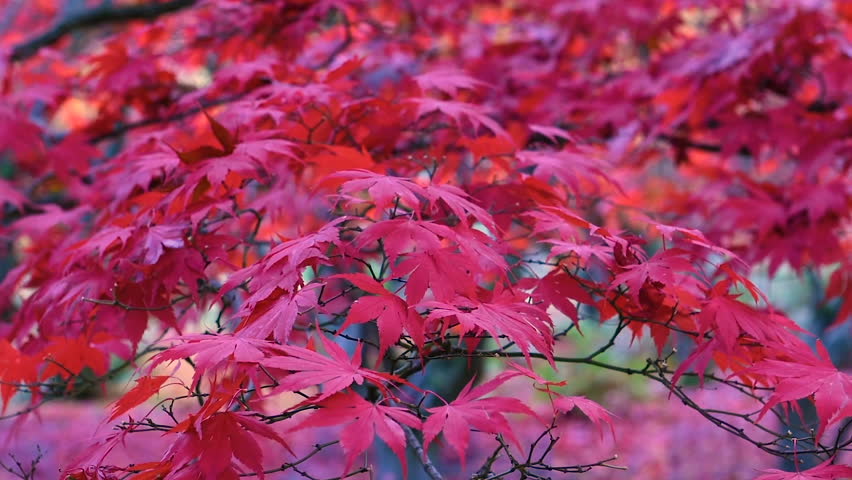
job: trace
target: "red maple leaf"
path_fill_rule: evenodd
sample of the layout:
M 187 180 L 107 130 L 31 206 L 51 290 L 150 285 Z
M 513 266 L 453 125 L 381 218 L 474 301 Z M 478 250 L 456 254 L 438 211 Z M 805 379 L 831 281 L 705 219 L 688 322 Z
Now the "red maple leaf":
M 424 93 L 433 89 L 449 95 L 454 98 L 460 89 L 466 89 L 471 90 L 481 86 L 487 86 L 488 84 L 472 77 L 461 70 L 448 68 L 442 68 L 433 70 L 414 76 L 413 79 Z
M 201 420 L 193 415 L 174 427 L 170 432 L 182 433 L 164 456 L 162 461 L 171 463 L 171 471 L 176 472 L 184 468 L 200 473 L 203 478 L 224 478 L 235 479 L 240 478 L 234 468 L 234 459 L 248 467 L 260 477 L 264 478 L 262 449 L 255 437 L 260 436 L 275 441 L 292 453 L 287 443 L 272 427 L 254 418 L 248 412 L 217 412 Z
M 388 348 L 396 343 L 402 335 L 403 330 L 407 330 L 416 345 L 422 348 L 425 340 L 425 335 L 423 321 L 419 314 L 406 303 L 403 299 L 384 288 L 382 284 L 363 274 L 341 274 L 336 277 L 344 278 L 357 286 L 364 291 L 375 294 L 375 296 L 362 296 L 352 303 L 349 313 L 339 331 L 344 331 L 349 325 L 363 323 L 376 320 L 379 333 L 380 347 L 377 361 L 381 361 Z
M 624 267 L 627 270 L 613 277 L 611 289 L 616 289 L 621 283 L 628 287 L 628 294 L 636 304 L 640 303 L 640 293 L 648 281 L 656 289 L 662 289 L 669 285 L 684 281 L 685 277 L 676 275 L 677 272 L 694 272 L 695 268 L 689 260 L 688 253 L 682 250 L 674 249 L 660 251 L 646 261 Z
M 244 320 L 237 329 L 235 335 L 241 337 L 264 339 L 272 334 L 274 339 L 282 343 L 287 343 L 297 318 L 302 312 L 315 306 L 317 299 L 317 291 L 322 285 L 318 283 L 312 283 L 289 293 L 281 289 L 277 289 L 264 299 L 256 303 L 245 302 L 238 312 L 234 314 L 234 318 L 243 318 Z
M 302 283 L 302 275 L 304 267 L 317 265 L 328 260 L 326 253 L 327 246 L 340 243 L 339 224 L 345 219 L 338 219 L 322 226 L 318 231 L 304 235 L 295 239 L 286 241 L 271 248 L 267 254 L 255 264 L 232 273 L 225 284 L 221 287 L 215 301 L 219 301 L 227 293 L 248 280 L 248 285 L 252 293 L 246 300 L 247 305 L 243 311 L 246 312 L 259 302 L 266 299 L 277 289 L 292 292 L 294 288 Z
M 401 254 L 415 252 L 431 252 L 441 249 L 444 244 L 443 240 L 456 238 L 455 231 L 449 227 L 434 222 L 413 220 L 401 218 L 378 222 L 366 228 L 356 239 L 354 243 L 356 247 L 362 248 L 381 239 L 385 250 L 391 261 L 395 261 Z
M 564 255 L 574 256 L 578 259 L 581 266 L 587 267 L 593 264 L 602 265 L 607 268 L 611 268 L 613 261 L 613 253 L 611 247 L 603 244 L 591 244 L 552 239 L 544 241 L 552 246 L 549 253 L 549 259 Z
M 760 471 L 762 474 L 754 480 L 832 480 L 852 477 L 852 467 L 845 465 L 832 465 L 833 459 L 828 459 L 820 464 L 804 471 L 788 472 L 776 469 L 768 469 Z
M 408 275 L 405 292 L 407 303 L 412 304 L 417 304 L 424 298 L 427 288 L 431 290 L 434 297 L 439 301 L 449 301 L 458 294 L 465 294 L 474 297 L 475 287 L 472 275 L 475 267 L 467 256 L 455 253 L 455 248 L 411 254 L 391 270 L 396 278 Z
M 108 420 L 113 420 L 149 399 L 153 395 L 157 393 L 165 382 L 172 377 L 167 376 L 147 376 L 136 379 L 136 385 L 113 404 L 112 411 Z
M 438 100 L 430 98 L 413 98 L 408 100 L 418 106 L 416 117 L 419 118 L 429 113 L 438 111 L 453 119 L 459 127 L 462 127 L 463 121 L 467 120 L 475 131 L 481 126 L 484 126 L 496 135 L 508 138 L 512 137 L 495 120 L 491 118 L 483 111 L 482 107 L 475 105 L 458 101 Z
M 602 184 L 617 185 L 613 179 L 604 172 L 609 167 L 605 159 L 597 158 L 601 155 L 589 149 L 570 148 L 560 151 L 522 151 L 517 153 L 519 165 L 527 167 L 535 167 L 534 175 L 544 181 L 548 181 L 555 178 L 571 187 L 573 191 L 579 194 L 584 191 L 584 186 L 590 186 L 596 188 Z
M 320 335 L 320 339 L 328 356 L 306 348 L 291 346 L 281 346 L 287 356 L 277 356 L 265 359 L 262 365 L 291 372 L 279 380 L 279 385 L 272 392 L 287 391 L 298 391 L 311 386 L 322 385 L 324 390 L 314 401 L 319 402 L 348 387 L 353 383 L 360 385 L 367 381 L 386 391 L 385 383 L 390 380 L 401 380 L 389 374 L 378 372 L 361 367 L 362 357 L 362 344 L 358 345 L 351 359 L 342 347 Z
M 472 216 L 476 220 L 492 232 L 497 233 L 497 227 L 493 218 L 486 210 L 472 202 L 467 193 L 457 187 L 450 185 L 445 184 L 441 185 L 429 185 L 424 190 L 425 195 L 430 201 L 433 204 L 439 201 L 443 202 L 463 223 L 468 224 L 468 217 Z
M 331 174 L 327 179 L 343 178 L 347 179 L 339 189 L 349 203 L 360 203 L 364 201 L 352 195 L 358 192 L 367 191 L 372 201 L 380 211 L 394 205 L 398 197 L 402 205 L 416 209 L 420 202 L 420 198 L 425 197 L 423 188 L 407 178 L 382 175 L 366 170 L 349 170 Z
M 262 339 L 249 338 L 233 335 L 210 335 L 196 334 L 183 336 L 174 339 L 180 343 L 171 347 L 155 356 L 150 366 L 150 370 L 163 362 L 179 360 L 195 356 L 195 370 L 192 380 L 191 388 L 195 387 L 204 374 L 209 371 L 214 372 L 232 365 L 241 364 L 255 366 L 248 371 L 257 370 L 256 365 L 267 360 L 270 356 L 283 354 L 280 346 Z
M 505 297 L 498 297 L 494 303 L 477 302 L 458 296 L 452 303 L 437 301 L 422 302 L 420 306 L 432 309 L 427 319 L 432 322 L 446 318 L 455 319 L 461 328 L 461 334 L 486 332 L 499 343 L 503 335 L 516 344 L 529 360 L 530 347 L 535 348 L 553 364 L 553 352 L 552 321 L 545 311 L 536 306 Z
M 96 375 L 104 375 L 109 369 L 109 355 L 102 348 L 98 348 L 94 342 L 85 336 L 76 337 L 57 337 L 51 338 L 49 343 L 40 354 L 48 362 L 41 374 L 42 379 L 48 379 L 56 375 L 66 378 L 81 373 L 84 368 L 88 367 L 92 369 Z
M 557 231 L 561 237 L 569 239 L 575 239 L 581 231 L 585 232 L 590 230 L 594 231 L 601 228 L 586 220 L 576 213 L 562 206 L 542 206 L 523 214 L 535 220 L 534 233 L 544 233 L 552 231 Z
M 579 318 L 578 311 L 572 300 L 587 304 L 594 304 L 594 300 L 588 292 L 583 288 L 583 284 L 575 278 L 565 273 L 561 273 L 557 270 L 554 270 L 540 280 L 534 294 L 536 298 L 540 299 L 543 303 L 542 308 L 546 309 L 548 305 L 552 305 L 565 315 L 570 317 L 579 330 Z
M 0 339 L 0 401 L 2 401 L 2 410 L 0 410 L 0 414 L 5 413 L 11 399 L 18 390 L 18 385 L 34 382 L 38 381 L 38 368 L 40 364 L 40 359 L 34 356 L 27 355 L 21 352 L 17 349 L 6 339 Z
M 849 399 L 852 395 L 852 376 L 840 371 L 832 364 L 828 352 L 821 342 L 817 342 L 817 355 L 812 354 L 803 343 L 794 353 L 796 361 L 765 359 L 745 371 L 768 376 L 778 379 L 772 394 L 761 411 L 759 419 L 772 408 L 782 402 L 791 402 L 812 396 L 820 420 L 816 438 L 820 437 L 827 427 L 841 421 L 847 415 L 839 415 L 849 403 Z
M 727 294 L 731 282 L 724 281 L 717 284 L 711 289 L 708 301 L 703 304 L 701 311 L 698 315 L 698 323 L 702 334 L 712 329 L 716 334 L 722 347 L 730 352 L 737 343 L 742 331 L 754 339 L 764 344 L 786 344 L 790 336 L 790 332 L 806 332 L 787 317 L 775 312 L 763 312 L 738 300 L 738 295 Z
M 344 425 L 340 433 L 340 442 L 346 455 L 343 476 L 348 472 L 356 458 L 367 450 L 372 444 L 376 434 L 388 445 L 400 460 L 403 468 L 403 477 L 407 477 L 406 446 L 405 432 L 400 424 L 417 429 L 421 429 L 421 421 L 404 408 L 387 406 L 368 402 L 355 392 L 340 392 L 314 405 L 322 408 L 309 415 L 289 431 L 294 431 L 309 428 Z
M 183 232 L 187 226 L 183 225 L 155 225 L 141 229 L 139 244 L 143 263 L 148 265 L 155 264 L 163 254 L 166 248 L 174 249 L 183 247 L 185 245 Z
M 575 138 L 572 134 L 561 128 L 552 126 L 533 124 L 529 124 L 530 131 L 542 135 L 552 142 L 557 143 L 556 139 L 560 138 L 571 141 L 576 142 Z
M 431 414 L 423 425 L 424 439 L 424 451 L 428 449 L 429 444 L 435 440 L 442 431 L 445 438 L 464 464 L 470 439 L 470 432 L 473 427 L 481 432 L 504 435 L 522 450 L 519 442 L 505 416 L 509 412 L 535 417 L 535 413 L 517 398 L 497 397 L 481 398 L 518 374 L 517 372 L 506 372 L 490 381 L 472 389 L 474 380 L 469 381 L 455 399 L 447 405 L 427 409 Z
M 613 421 L 613 414 L 595 402 L 588 399 L 582 396 L 558 396 L 553 402 L 555 409 L 568 413 L 576 407 L 586 415 L 598 428 L 603 439 L 603 424 L 608 424 L 614 438 L 615 436 Z

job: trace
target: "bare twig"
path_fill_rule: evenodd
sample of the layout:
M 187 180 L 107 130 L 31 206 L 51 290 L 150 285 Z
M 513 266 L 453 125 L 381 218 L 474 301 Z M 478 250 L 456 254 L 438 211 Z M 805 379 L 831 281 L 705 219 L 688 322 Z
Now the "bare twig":
M 685 137 L 665 134 L 660 134 L 656 137 L 671 144 L 672 146 L 680 148 L 688 148 L 713 153 L 718 153 L 722 151 L 722 147 L 719 145 L 693 141 Z
M 4 470 L 14 476 L 23 480 L 35 480 L 37 467 L 44 454 L 39 445 L 36 445 L 37 452 L 36 456 L 31 459 L 29 466 L 25 468 L 24 464 L 13 454 L 8 454 L 14 463 L 16 468 L 7 465 L 0 461 L 0 469 Z
M 425 452 L 421 443 L 414 433 L 409 427 L 402 425 L 403 430 L 404 429 L 407 441 L 411 445 L 415 452 L 417 457 L 423 466 L 424 470 L 432 480 L 443 480 L 443 476 L 437 469 L 431 461 L 426 452 Z
M 121 124 L 116 127 L 112 130 L 98 134 L 89 139 L 90 143 L 95 144 L 105 140 L 120 136 L 133 130 L 140 128 L 177 121 L 201 113 L 204 109 L 222 105 L 240 100 L 246 96 L 249 92 L 243 92 L 216 99 L 199 102 L 199 106 L 169 115 L 161 117 L 156 117 L 146 118 L 138 121 Z

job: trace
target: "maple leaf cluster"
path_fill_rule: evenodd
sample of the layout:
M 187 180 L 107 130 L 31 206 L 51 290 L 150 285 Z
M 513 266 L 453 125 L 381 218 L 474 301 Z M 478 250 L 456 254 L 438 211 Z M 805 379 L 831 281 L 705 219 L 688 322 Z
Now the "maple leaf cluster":
M 852 150 L 849 142 L 852 66 L 852 10 L 846 2 L 716 0 L 558 1 L 221 0 L 83 3 L 79 8 L 1 0 L 0 194 L 3 243 L 0 290 L 0 420 L 23 421 L 47 402 L 96 397 L 128 370 L 136 382 L 111 404 L 107 420 L 115 430 L 85 438 L 86 447 L 60 474 L 67 479 L 234 479 L 244 476 L 368 478 L 376 471 L 410 473 L 412 458 L 427 478 L 536 478 L 622 468 L 612 457 L 575 465 L 556 462 L 559 425 L 581 413 L 605 435 L 618 436 L 618 419 L 589 392 L 577 392 L 565 369 L 604 370 L 658 384 L 705 420 L 763 453 L 792 463 L 757 474 L 762 480 L 851 477 L 852 379 L 808 330 L 847 332 L 852 311 Z M 756 284 L 758 275 L 812 279 L 812 324 L 795 321 Z M 727 411 L 697 400 L 692 383 L 733 390 L 759 404 L 750 411 Z M 118 462 L 129 438 L 149 431 L 163 434 L 161 453 Z M 650 345 L 651 357 L 639 365 L 615 354 L 629 343 Z M 471 465 L 479 447 L 494 451 L 481 464 Z M 532 443 L 521 440 L 532 427 L 540 433 Z M 461 377 L 450 372 L 459 360 L 465 364 Z

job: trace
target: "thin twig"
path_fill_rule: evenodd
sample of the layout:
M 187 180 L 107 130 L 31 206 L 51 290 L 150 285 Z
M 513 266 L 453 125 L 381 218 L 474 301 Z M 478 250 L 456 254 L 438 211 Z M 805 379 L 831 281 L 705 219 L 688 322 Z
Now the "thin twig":
M 408 426 L 402 425 L 408 442 L 413 448 L 425 471 L 432 480 L 443 480 L 443 476 L 437 469 L 431 461 L 419 440 L 414 433 Z

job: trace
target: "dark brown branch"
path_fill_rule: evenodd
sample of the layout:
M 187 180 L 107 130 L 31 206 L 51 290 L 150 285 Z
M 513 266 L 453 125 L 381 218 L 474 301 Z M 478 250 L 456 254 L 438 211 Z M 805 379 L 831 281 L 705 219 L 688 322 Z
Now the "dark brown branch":
M 414 450 L 424 469 L 428 476 L 433 480 L 443 480 L 443 476 L 437 469 L 431 461 L 420 442 L 409 426 L 401 425 L 404 431 L 407 440 Z
M 151 307 L 130 305 L 120 301 L 115 296 L 114 295 L 112 300 L 107 300 L 84 297 L 81 297 L 81 300 L 91 303 L 108 306 L 115 306 L 130 311 L 159 311 L 168 310 L 178 303 L 189 298 L 186 296 L 181 296 L 176 298 L 168 305 L 155 306 Z
M 304 476 L 296 467 L 305 462 L 319 453 L 324 449 L 332 445 L 340 443 L 338 440 L 328 442 L 315 444 L 313 450 L 298 460 L 289 463 L 285 463 L 276 468 L 263 471 L 262 474 L 272 474 L 285 471 L 291 469 L 298 472 Z M 242 477 L 259 476 L 259 472 L 254 472 L 250 473 L 245 473 L 239 475 Z
M 118 125 L 117 127 L 112 130 L 98 134 L 90 138 L 89 142 L 94 144 L 123 135 L 135 129 L 176 121 L 201 113 L 205 109 L 214 107 L 237 101 L 242 99 L 252 91 L 247 91 L 212 100 L 204 101 L 199 102 L 199 106 L 190 108 L 167 116 L 147 118 L 137 121 Z
M 104 3 L 97 7 L 74 13 L 61 20 L 48 30 L 14 47 L 10 59 L 14 61 L 21 61 L 32 57 L 42 48 L 56 43 L 63 37 L 73 31 L 105 24 L 131 21 L 136 20 L 150 20 L 166 14 L 194 5 L 197 0 L 173 0 L 165 2 L 145 4 L 141 5 L 113 6 L 108 3 Z
M 722 147 L 718 145 L 693 141 L 685 137 L 665 134 L 659 134 L 656 138 L 666 141 L 676 148 L 688 148 L 713 153 L 718 153 L 722 151 Z

